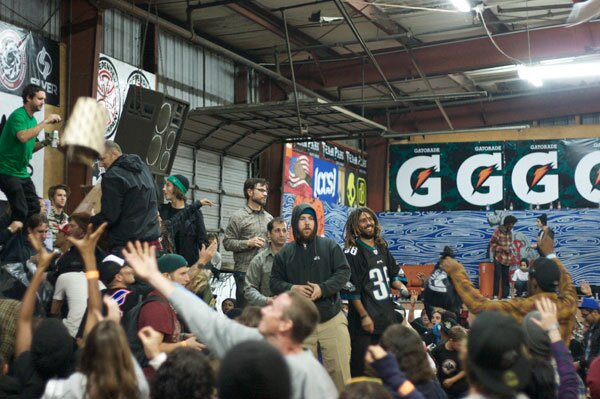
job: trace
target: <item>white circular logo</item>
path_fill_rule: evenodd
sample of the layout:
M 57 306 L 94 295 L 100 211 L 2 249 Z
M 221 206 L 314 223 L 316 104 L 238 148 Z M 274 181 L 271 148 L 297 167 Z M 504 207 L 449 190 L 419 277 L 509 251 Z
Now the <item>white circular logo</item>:
M 97 88 L 97 98 L 98 102 L 103 103 L 108 112 L 107 129 L 105 135 L 106 138 L 110 138 L 114 135 L 121 114 L 122 102 L 117 72 L 115 67 L 109 59 L 105 57 L 101 57 L 99 61 L 99 66 Z
M 26 45 L 25 38 L 21 38 L 19 34 L 12 30 L 5 30 L 0 33 L 0 83 L 6 88 L 10 90 L 17 90 L 23 83 L 27 69 L 27 61 L 25 45 Z

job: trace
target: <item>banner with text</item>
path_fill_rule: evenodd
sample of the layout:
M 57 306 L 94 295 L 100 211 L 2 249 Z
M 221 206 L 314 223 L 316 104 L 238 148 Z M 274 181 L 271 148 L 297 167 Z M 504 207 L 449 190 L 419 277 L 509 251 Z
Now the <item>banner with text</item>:
M 291 211 L 295 205 L 302 203 L 310 203 L 315 209 L 319 220 L 318 235 L 324 235 L 326 231 L 331 232 L 339 240 L 348 213 L 351 207 L 367 206 L 367 191 L 366 174 L 367 162 L 365 158 L 335 145 L 323 142 L 308 142 L 302 143 L 286 144 L 284 156 L 282 215 L 290 222 Z
M 4 22 L 0 22 L 0 91 L 20 96 L 23 89 L 27 84 L 35 84 L 42 87 L 46 93 L 46 103 L 55 106 L 59 106 L 59 47 L 58 43 L 30 30 L 22 29 Z
M 390 145 L 390 209 L 394 211 L 459 210 L 558 208 L 576 208 L 597 207 L 600 202 L 600 139 L 572 139 L 564 140 L 460 143 L 444 143 L 425 145 Z

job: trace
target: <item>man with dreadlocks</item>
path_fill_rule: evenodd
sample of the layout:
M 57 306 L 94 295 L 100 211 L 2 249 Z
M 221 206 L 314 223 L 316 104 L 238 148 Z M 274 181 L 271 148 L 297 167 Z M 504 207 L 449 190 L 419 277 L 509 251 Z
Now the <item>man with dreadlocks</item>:
M 371 209 L 365 207 L 352 210 L 345 225 L 345 254 L 351 269 L 351 277 L 342 294 L 350 303 L 348 315 L 348 326 L 351 338 L 351 373 L 353 377 L 364 374 L 364 360 L 366 351 L 369 345 L 378 344 L 379 339 L 387 327 L 396 322 L 394 304 L 391 295 L 391 287 L 408 292 L 399 277 L 400 269 L 392 255 L 388 250 L 387 242 L 381 237 L 381 227 L 375 214 Z

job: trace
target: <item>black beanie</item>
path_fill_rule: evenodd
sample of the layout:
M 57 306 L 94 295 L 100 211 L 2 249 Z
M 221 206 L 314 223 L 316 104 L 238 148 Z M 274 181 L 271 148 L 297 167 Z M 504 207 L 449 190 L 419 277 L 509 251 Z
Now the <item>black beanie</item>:
M 271 399 L 289 398 L 291 393 L 291 379 L 289 369 L 283 355 L 270 344 L 264 341 L 248 341 L 235 346 L 229 350 L 221 363 L 217 383 L 220 399 L 248 399 L 252 398 Z
M 533 263 L 529 271 L 529 275 L 534 278 L 541 289 L 546 292 L 555 292 L 557 291 L 560 278 L 560 271 L 556 262 L 546 258 L 538 258 Z

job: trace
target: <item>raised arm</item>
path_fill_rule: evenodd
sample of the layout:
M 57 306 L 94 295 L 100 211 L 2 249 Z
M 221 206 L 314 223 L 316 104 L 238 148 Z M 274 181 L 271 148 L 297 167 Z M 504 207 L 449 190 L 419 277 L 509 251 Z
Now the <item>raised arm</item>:
M 54 253 L 48 253 L 40 241 L 33 235 L 29 235 L 29 239 L 32 245 L 38 254 L 39 260 L 36 271 L 25 293 L 19 316 L 17 323 L 15 351 L 15 357 L 17 357 L 22 353 L 30 349 L 32 337 L 32 317 L 35 306 L 36 294 L 39 287 L 45 278 L 45 273 L 54 256 Z
M 76 239 L 68 236 L 68 240 L 77 248 L 81 255 L 85 267 L 88 293 L 88 302 L 86 323 L 84 329 L 84 339 L 88 334 L 98 321 L 97 315 L 101 314 L 102 306 L 102 300 L 100 294 L 98 281 L 99 277 L 99 273 L 96 266 L 96 260 L 95 251 L 97 243 L 107 226 L 106 221 L 94 231 L 92 225 L 88 225 L 87 232 L 85 236 L 81 239 Z
M 181 286 L 170 281 L 159 272 L 155 254 L 154 247 L 149 247 L 147 243 L 143 245 L 138 242 L 134 244 L 130 242 L 127 249 L 123 250 L 123 254 L 128 263 L 135 271 L 137 277 L 146 281 L 167 298 L 177 312 L 184 320 L 189 327 L 192 334 L 208 347 L 217 357 L 223 357 L 228 350 L 238 343 L 248 340 L 264 339 L 257 329 L 247 327 L 230 320 L 226 316 L 218 314 L 199 298 Z

